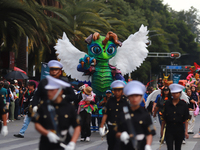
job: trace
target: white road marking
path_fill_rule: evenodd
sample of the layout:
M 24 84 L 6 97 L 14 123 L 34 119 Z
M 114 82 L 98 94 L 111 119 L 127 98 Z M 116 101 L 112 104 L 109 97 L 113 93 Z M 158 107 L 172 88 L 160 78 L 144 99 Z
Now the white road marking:
M 12 139 L 0 140 L 0 144 L 8 143 L 11 142 L 19 140 L 22 140 L 18 138 L 14 138 Z
M 18 148 L 25 146 L 31 145 L 39 143 L 39 139 L 35 140 L 22 142 L 20 144 L 10 145 L 12 146 L 7 145 L 7 146 L 2 148 L 1 146 L 1 150 L 10 150 Z
M 186 144 L 182 144 L 182 145 L 181 149 L 184 150 L 190 150 L 194 149 L 194 148 L 197 143 L 196 141 L 187 141 L 186 139 Z M 164 143 L 161 147 L 161 149 L 159 149 L 160 145 L 160 142 L 157 142 L 153 141 L 151 146 L 152 150 L 167 150 L 167 145 L 165 144 Z
M 94 142 L 93 141 L 90 145 L 90 142 L 86 142 L 89 144 L 76 148 L 75 150 L 84 150 L 92 147 L 95 146 L 102 144 L 103 142 L 107 142 L 105 141 L 99 140 Z

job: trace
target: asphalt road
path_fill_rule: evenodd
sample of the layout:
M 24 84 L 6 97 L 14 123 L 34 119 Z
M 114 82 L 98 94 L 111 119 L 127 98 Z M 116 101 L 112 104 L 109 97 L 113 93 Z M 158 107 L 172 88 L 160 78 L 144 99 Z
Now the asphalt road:
M 14 121 L 9 123 L 8 126 L 9 134 L 5 137 L 4 138 L 1 134 L 0 137 L 0 150 L 38 150 L 39 137 L 40 137 L 39 133 L 35 130 L 34 125 L 33 123 L 30 123 L 24 138 L 17 138 L 13 136 L 13 134 L 17 134 L 21 128 L 23 122 L 23 118 L 21 118 L 21 120 Z M 103 139 L 100 137 L 98 132 L 92 132 L 91 138 L 91 142 L 80 142 L 80 138 L 77 142 L 76 146 L 76 150 L 106 150 L 107 148 L 106 138 Z M 200 148 L 200 138 L 198 139 L 192 137 L 196 134 L 190 134 L 190 138 L 186 140 L 186 144 L 182 144 L 182 150 L 199 150 Z M 157 130 L 157 134 L 153 137 L 152 150 L 159 150 L 160 145 L 159 140 L 159 136 L 160 126 L 158 122 L 158 121 L 154 123 Z M 200 125 L 200 116 L 199 114 L 196 118 L 196 122 L 194 130 L 195 133 L 198 133 Z M 161 150 L 167 150 L 166 145 L 167 144 L 163 144 L 160 149 Z

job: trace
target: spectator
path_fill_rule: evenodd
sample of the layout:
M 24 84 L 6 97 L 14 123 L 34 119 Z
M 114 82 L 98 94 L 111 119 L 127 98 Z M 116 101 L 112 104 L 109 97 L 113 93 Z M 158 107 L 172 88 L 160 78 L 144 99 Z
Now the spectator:
M 191 89 L 187 89 L 186 91 L 188 98 L 189 96 L 189 101 L 190 103 L 188 105 L 189 113 L 191 117 L 189 121 L 188 122 L 188 134 L 193 134 L 193 129 L 195 124 L 195 120 L 194 113 L 193 113 L 196 108 L 195 101 L 196 100 L 192 99 L 192 94 Z
M 4 82 L 2 80 L 0 83 L 0 96 L 2 96 L 5 104 L 6 104 L 7 91 L 8 90 L 4 88 Z
M 112 95 L 112 91 L 111 90 L 107 90 L 106 92 L 106 96 L 104 97 L 103 98 L 100 102 L 99 105 L 100 106 L 104 107 L 105 106 L 107 102 L 110 98 Z
M 157 83 L 157 89 L 161 89 L 163 87 L 163 83 L 162 78 L 159 78 L 158 82 Z
M 195 101 L 196 101 L 199 106 L 199 95 L 197 91 L 196 92 L 196 88 L 193 84 L 193 86 L 191 86 L 191 93 L 192 91 L 191 98 Z
M 10 100 L 12 97 L 13 96 L 9 87 L 9 83 L 7 82 L 5 82 L 4 85 L 4 87 L 7 91 L 6 103 L 6 107 L 8 111 L 10 106 Z M 9 119 L 9 111 L 7 113 L 7 124 L 10 120 Z
M 19 112 L 19 89 L 20 87 L 18 85 L 18 81 L 16 80 L 14 80 L 15 93 L 16 93 L 15 103 L 14 116 L 15 121 L 16 120 L 21 120 L 18 118 Z
M 14 121 L 14 117 L 15 103 L 16 95 L 15 91 L 15 87 L 12 85 L 10 85 L 10 89 L 11 89 L 12 96 L 10 100 L 9 114 L 9 118 L 13 123 Z

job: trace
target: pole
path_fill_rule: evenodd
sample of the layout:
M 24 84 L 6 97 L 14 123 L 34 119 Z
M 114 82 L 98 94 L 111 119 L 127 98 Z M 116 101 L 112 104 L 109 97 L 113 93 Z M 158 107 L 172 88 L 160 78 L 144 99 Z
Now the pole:
M 172 69 L 170 69 L 170 71 L 171 77 L 170 77 L 172 81 L 172 75 L 173 77 L 172 73 Z M 171 60 L 171 65 L 173 65 L 173 62 Z

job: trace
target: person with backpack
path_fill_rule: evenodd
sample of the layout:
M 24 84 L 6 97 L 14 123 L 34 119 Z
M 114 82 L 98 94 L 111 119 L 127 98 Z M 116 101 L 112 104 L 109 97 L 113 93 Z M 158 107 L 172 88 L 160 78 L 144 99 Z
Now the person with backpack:
M 20 130 L 19 134 L 14 134 L 15 137 L 20 138 L 24 138 L 24 136 L 25 132 L 28 127 L 29 124 L 31 120 L 31 114 L 30 109 L 32 109 L 32 104 L 33 96 L 35 92 L 35 88 L 36 86 L 35 82 L 29 82 L 28 85 L 28 89 L 26 99 L 27 97 L 26 103 L 24 105 L 24 110 L 26 115 L 24 119 L 24 122 L 21 129 Z

